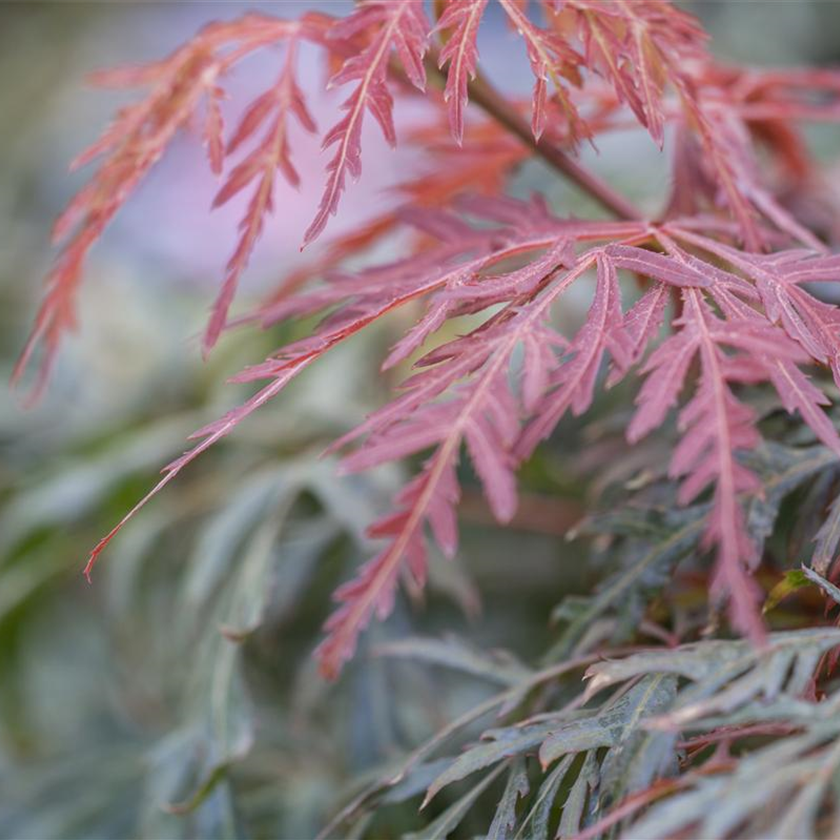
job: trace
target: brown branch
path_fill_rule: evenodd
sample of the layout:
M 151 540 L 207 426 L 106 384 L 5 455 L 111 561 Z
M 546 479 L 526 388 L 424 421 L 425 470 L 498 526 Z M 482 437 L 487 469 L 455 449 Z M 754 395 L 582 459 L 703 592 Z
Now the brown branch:
M 573 500 L 534 494 L 520 494 L 520 504 L 516 513 L 506 527 L 514 530 L 560 537 L 565 537 L 581 519 L 584 513 L 583 508 Z M 489 526 L 497 526 L 498 522 L 493 515 L 482 493 L 464 490 L 459 507 L 459 513 L 462 519 L 470 523 Z
M 615 191 L 612 187 L 582 166 L 556 145 L 545 138 L 535 139 L 527 122 L 511 104 L 481 74 L 469 83 L 469 100 L 475 103 L 529 147 L 547 163 L 566 177 L 617 217 L 628 220 L 642 219 L 642 213 L 627 199 Z M 438 66 L 438 50 L 432 46 L 426 56 L 427 74 L 442 85 L 447 77 Z

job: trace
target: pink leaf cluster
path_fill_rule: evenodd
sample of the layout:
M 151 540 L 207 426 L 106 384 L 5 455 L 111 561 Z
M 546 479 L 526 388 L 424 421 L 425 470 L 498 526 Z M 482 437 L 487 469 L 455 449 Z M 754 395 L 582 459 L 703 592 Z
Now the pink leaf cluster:
M 399 307 L 417 315 L 383 361 L 383 368 L 413 365 L 395 398 L 336 443 L 348 472 L 420 456 L 420 469 L 369 533 L 385 547 L 336 593 L 337 605 L 318 653 L 325 675 L 336 675 L 371 618 L 391 612 L 401 576 L 424 585 L 429 535 L 447 556 L 458 546 L 459 461 L 468 457 L 497 520 L 508 522 L 517 509 L 516 469 L 566 416 L 587 413 L 598 391 L 637 371 L 642 381 L 626 435 L 631 444 L 660 429 L 673 414 L 680 437 L 669 464 L 682 503 L 710 499 L 704 544 L 716 554 L 713 597 L 728 602 L 733 625 L 756 639 L 763 634 L 752 573 L 759 558 L 747 532 L 741 501 L 759 486 L 738 456 L 761 442 L 757 418 L 742 396 L 746 388 L 771 388 L 786 411 L 799 414 L 816 439 L 840 454 L 840 437 L 825 410 L 830 401 L 814 374 L 825 369 L 840 387 L 840 310 L 813 294 L 812 284 L 840 281 L 840 258 L 786 205 L 785 194 L 808 191 L 814 167 L 799 129 L 798 120 L 840 121 L 840 73 L 829 71 L 757 71 L 723 66 L 712 59 L 699 23 L 664 0 L 500 0 L 499 7 L 519 39 L 536 82 L 529 102 L 503 101 L 479 71 L 478 37 L 488 0 L 444 0 L 431 4 L 433 22 L 420 2 L 365 0 L 344 20 L 313 14 L 291 22 L 253 14 L 207 28 L 161 63 L 104 74 L 103 83 L 149 88 L 146 98 L 124 110 L 79 163 L 101 158 L 100 167 L 56 223 L 56 237 L 63 242 L 22 366 L 41 337 L 51 358 L 63 331 L 73 325 L 73 302 L 85 257 L 113 216 L 182 128 L 199 115 L 211 171 L 224 174 L 216 205 L 249 188 L 251 196 L 204 341 L 208 350 L 225 328 L 236 287 L 271 211 L 275 176 L 297 183 L 288 134 L 292 116 L 307 133 L 318 134 L 295 71 L 300 44 L 322 49 L 332 69 L 330 86 L 350 89 L 337 121 L 320 139 L 329 157 L 324 193 L 303 244 L 314 242 L 337 210 L 348 181 L 362 174 L 362 125 L 369 113 L 394 145 L 394 96 L 424 97 L 433 116 L 407 139 L 423 150 L 430 169 L 395 186 L 395 205 L 324 247 L 306 269 L 285 277 L 274 294 L 246 319 L 268 325 L 286 318 L 324 314 L 315 331 L 239 374 L 237 381 L 265 383 L 248 402 L 196 433 L 197 445 L 167 467 L 161 481 L 96 547 L 86 571 L 126 520 L 195 458 L 327 352 Z M 516 168 L 538 154 L 602 198 L 608 189 L 570 162 L 579 142 L 627 123 L 628 116 L 671 154 L 672 186 L 659 214 L 606 220 L 557 216 L 540 196 L 517 202 L 505 194 Z M 245 55 L 278 44 L 283 50 L 278 74 L 225 139 L 222 78 Z M 409 232 L 402 257 L 349 274 L 340 267 L 399 230 Z M 564 336 L 553 318 L 573 284 L 591 289 L 591 299 L 580 327 Z M 441 338 L 447 324 L 466 317 L 454 338 Z

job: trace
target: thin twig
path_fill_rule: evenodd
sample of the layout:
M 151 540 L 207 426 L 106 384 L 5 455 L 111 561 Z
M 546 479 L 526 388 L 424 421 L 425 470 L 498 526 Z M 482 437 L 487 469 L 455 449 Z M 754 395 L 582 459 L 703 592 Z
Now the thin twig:
M 612 187 L 582 166 L 556 145 L 545 138 L 535 139 L 527 122 L 511 104 L 480 73 L 469 85 L 469 99 L 516 136 L 552 167 L 561 173 L 620 219 L 637 220 L 643 217 L 641 212 L 627 199 L 615 191 Z M 438 68 L 438 50 L 433 46 L 426 55 L 427 74 L 442 84 L 445 80 L 445 74 Z

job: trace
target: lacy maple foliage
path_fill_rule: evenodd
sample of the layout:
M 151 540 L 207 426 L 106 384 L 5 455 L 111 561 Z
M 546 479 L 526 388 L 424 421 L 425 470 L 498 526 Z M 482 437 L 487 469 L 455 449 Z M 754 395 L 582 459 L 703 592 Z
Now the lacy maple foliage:
M 840 387 L 840 311 L 811 292 L 809 284 L 840 280 L 840 260 L 779 196 L 808 188 L 814 166 L 798 127 L 799 121 L 840 121 L 840 73 L 820 70 L 764 71 L 720 65 L 710 54 L 699 22 L 664 0 L 499 0 L 498 5 L 521 42 L 535 81 L 530 103 L 504 99 L 479 71 L 478 35 L 488 0 L 437 0 L 433 3 L 364 0 L 344 19 L 311 13 L 292 21 L 256 14 L 209 26 L 161 62 L 97 74 L 100 84 L 147 89 L 74 164 L 100 164 L 55 225 L 55 238 L 61 245 L 18 375 L 42 340 L 47 371 L 63 333 L 74 326 L 74 303 L 88 251 L 177 134 L 198 121 L 212 172 L 225 174 L 215 205 L 247 189 L 251 196 L 203 341 L 207 352 L 225 328 L 244 320 L 269 325 L 287 318 L 326 313 L 316 331 L 239 374 L 236 381 L 265 383 L 248 402 L 196 433 L 197 445 L 165 468 L 163 479 L 95 548 L 86 571 L 126 520 L 186 466 L 329 350 L 399 307 L 422 301 L 424 313 L 384 359 L 383 368 L 416 359 L 396 398 L 335 444 L 349 472 L 427 452 L 420 471 L 396 497 L 394 511 L 369 527 L 384 548 L 334 594 L 339 604 L 318 652 L 324 674 L 335 677 L 373 615 L 388 616 L 402 575 L 424 585 L 428 529 L 447 556 L 457 551 L 458 462 L 466 450 L 497 520 L 508 522 L 517 508 L 516 470 L 566 415 L 587 412 L 606 365 L 607 388 L 635 370 L 643 379 L 626 437 L 632 443 L 659 429 L 675 408 L 681 437 L 669 464 L 684 503 L 710 495 L 704 544 L 717 555 L 712 598 L 728 604 L 732 625 L 757 640 L 764 634 L 752 572 L 759 557 L 746 530 L 741 500 L 759 489 L 758 479 L 737 457 L 758 444 L 757 418 L 739 395 L 744 386 L 770 385 L 788 412 L 798 412 L 817 438 L 840 455 L 840 437 L 823 409 L 830 401 L 807 371 L 828 368 Z M 322 49 L 331 70 L 329 85 L 347 92 L 338 120 L 320 136 L 329 157 L 323 195 L 302 245 L 314 243 L 338 210 L 349 179 L 362 175 L 362 125 L 372 116 L 391 145 L 395 144 L 394 97 L 423 97 L 431 117 L 407 138 L 424 149 L 431 163 L 429 173 L 396 186 L 400 204 L 323 247 L 307 268 L 288 275 L 259 310 L 232 321 L 228 309 L 271 207 L 276 176 L 298 183 L 288 131 L 291 118 L 317 136 L 298 76 L 297 61 L 302 43 Z M 576 160 L 579 147 L 626 123 L 630 117 L 670 154 L 673 181 L 660 213 L 650 219 Z M 507 183 L 524 161 L 539 158 L 598 201 L 616 219 L 557 217 L 539 196 L 523 203 L 504 196 Z M 222 108 L 225 77 L 246 55 L 282 46 L 276 79 L 246 108 L 238 125 L 227 133 Z M 414 231 L 400 260 L 348 274 L 339 267 L 399 229 Z M 592 288 L 586 321 L 574 335 L 561 335 L 551 318 L 559 299 L 576 283 Z M 481 318 L 466 334 L 421 350 L 448 321 L 467 315 Z M 634 276 L 641 292 L 631 305 L 621 277 Z

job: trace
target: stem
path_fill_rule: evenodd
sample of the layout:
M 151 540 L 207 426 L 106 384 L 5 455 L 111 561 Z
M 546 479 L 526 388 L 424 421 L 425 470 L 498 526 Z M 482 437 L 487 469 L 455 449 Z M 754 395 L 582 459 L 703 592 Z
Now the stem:
M 481 74 L 469 83 L 469 100 L 475 103 L 529 147 L 554 169 L 560 172 L 617 217 L 626 220 L 639 220 L 644 216 L 632 203 L 595 175 L 586 169 L 557 146 L 545 138 L 535 139 L 527 122 L 509 102 Z M 445 74 L 438 68 L 438 53 L 435 47 L 431 47 L 426 58 L 427 74 L 445 83 Z

